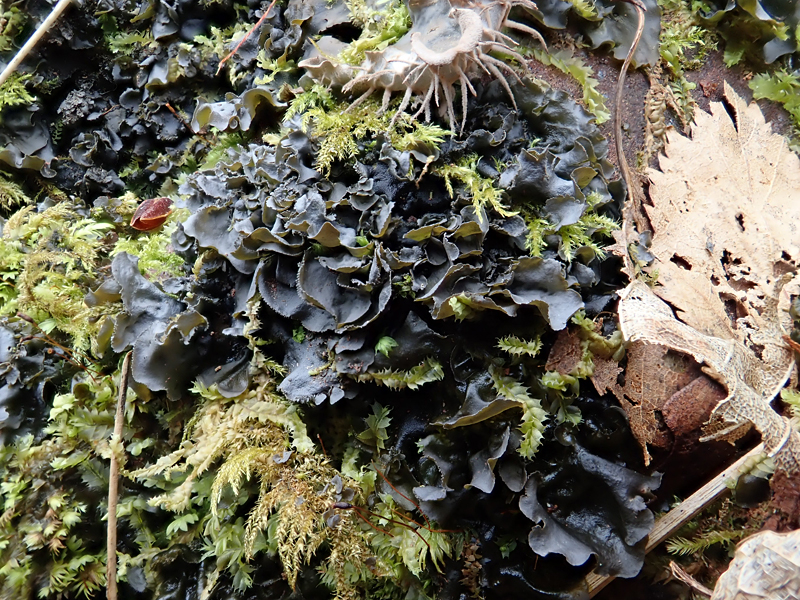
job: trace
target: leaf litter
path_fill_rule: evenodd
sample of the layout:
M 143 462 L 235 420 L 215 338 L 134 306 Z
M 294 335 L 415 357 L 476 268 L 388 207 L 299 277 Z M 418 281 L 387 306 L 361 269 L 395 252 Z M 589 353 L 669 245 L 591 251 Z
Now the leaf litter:
M 658 274 L 658 285 L 652 289 L 640 281 L 633 281 L 621 294 L 619 310 L 620 328 L 628 342 L 650 342 L 692 356 L 703 365 L 704 372 L 727 388 L 727 397 L 717 405 L 705 427 L 703 440 L 722 439 L 734 442 L 754 426 L 762 435 L 768 454 L 775 457 L 777 468 L 793 473 L 800 467 L 800 437 L 787 419 L 774 412 L 770 404 L 794 370 L 794 355 L 781 339 L 793 329 L 789 309 L 791 296 L 797 294 L 797 278 L 792 278 L 800 253 L 796 243 L 800 216 L 800 159 L 789 150 L 785 138 L 773 133 L 756 104 L 748 105 L 726 83 L 725 96 L 728 104 L 712 103 L 712 114 L 698 112 L 691 138 L 671 135 L 657 169 L 649 170 L 651 203 L 643 208 L 653 228 L 651 274 Z

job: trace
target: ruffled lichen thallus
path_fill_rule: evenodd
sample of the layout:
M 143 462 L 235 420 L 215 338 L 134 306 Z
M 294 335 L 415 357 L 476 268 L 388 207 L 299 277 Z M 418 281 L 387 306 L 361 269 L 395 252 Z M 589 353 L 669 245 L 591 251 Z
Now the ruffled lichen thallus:
M 398 119 L 416 96 L 417 107 L 414 118 L 424 115 L 426 121 L 430 121 L 432 105 L 437 107 L 442 117 L 446 117 L 452 130 L 456 130 L 454 107 L 456 83 L 461 86 L 461 132 L 465 126 L 469 93 L 475 96 L 476 92 L 470 80 L 483 73 L 495 77 L 504 87 L 512 104 L 517 107 L 506 76 L 520 80 L 516 71 L 504 61 L 492 56 L 492 52 L 506 55 L 524 65 L 526 60 L 513 49 L 517 42 L 501 31 L 505 28 L 514 29 L 532 35 L 544 46 L 544 40 L 537 30 L 508 18 L 512 7 L 517 6 L 535 10 L 537 6 L 529 0 L 499 0 L 468 2 L 463 5 L 449 0 L 430 2 L 423 0 L 409 0 L 409 7 L 413 24 L 408 32 L 393 44 L 383 49 L 365 52 L 365 59 L 359 65 L 347 64 L 339 55 L 344 44 L 333 38 L 323 38 L 317 44 L 318 52 L 298 64 L 321 84 L 341 86 L 344 93 L 360 93 L 347 110 L 354 108 L 376 92 L 382 94 L 381 111 L 387 110 L 393 93 L 403 94 L 393 119 Z
M 642 567 L 642 540 L 654 521 L 642 498 L 658 481 L 629 469 L 641 456 L 619 411 L 585 385 L 598 359 L 621 353 L 612 325 L 598 316 L 615 301 L 613 271 L 603 264 L 603 241 L 616 226 L 612 200 L 622 194 L 593 116 L 564 94 L 526 76 L 520 43 L 541 44 L 539 12 L 531 1 L 293 0 L 278 3 L 216 76 L 218 63 L 262 15 L 266 5 L 179 1 L 100 13 L 72 11 L 102 42 L 82 55 L 63 39 L 58 54 L 48 92 L 38 75 L 16 82 L 39 96 L 42 106 L 15 105 L 2 114 L 0 208 L 6 216 L 0 238 L 0 503 L 0 598 L 70 599 L 104 596 L 109 458 L 120 462 L 118 572 L 120 597 L 221 599 L 324 598 L 393 600 L 461 597 L 573 597 L 588 570 L 631 577 Z M 123 356 L 132 353 L 122 440 L 110 441 Z M 556 339 L 574 339 L 580 356 L 568 369 L 550 361 Z M 43 138 L 41 157 L 17 142 L 23 129 Z M 563 15 L 571 5 L 539 7 Z M 50 93 L 64 109 L 49 110 Z

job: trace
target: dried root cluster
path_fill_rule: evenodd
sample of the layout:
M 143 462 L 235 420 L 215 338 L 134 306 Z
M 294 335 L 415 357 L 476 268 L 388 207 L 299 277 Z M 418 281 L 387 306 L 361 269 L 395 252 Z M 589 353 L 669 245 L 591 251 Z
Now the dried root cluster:
M 379 51 L 366 51 L 364 61 L 358 66 L 349 65 L 336 58 L 341 42 L 332 38 L 323 38 L 318 45 L 317 52 L 300 63 L 315 80 L 325 85 L 341 86 L 343 92 L 359 94 L 350 107 L 356 107 L 373 94 L 382 90 L 382 111 L 386 111 L 393 93 L 403 94 L 395 119 L 414 102 L 414 119 L 424 114 L 426 121 L 430 121 L 433 104 L 443 118 L 447 118 L 452 130 L 457 130 L 454 106 L 457 83 L 461 89 L 461 131 L 466 123 L 468 94 L 477 95 L 470 78 L 486 74 L 499 80 L 516 106 L 506 74 L 518 80 L 519 76 L 509 64 L 491 55 L 492 51 L 506 55 L 525 65 L 525 59 L 513 49 L 517 42 L 501 31 L 505 28 L 514 29 L 531 35 L 544 45 L 544 40 L 535 29 L 508 18 L 514 5 L 535 11 L 536 5 L 529 0 L 479 0 L 475 2 L 454 0 L 436 2 L 413 0 L 409 3 L 413 24 L 410 30 L 394 44 Z

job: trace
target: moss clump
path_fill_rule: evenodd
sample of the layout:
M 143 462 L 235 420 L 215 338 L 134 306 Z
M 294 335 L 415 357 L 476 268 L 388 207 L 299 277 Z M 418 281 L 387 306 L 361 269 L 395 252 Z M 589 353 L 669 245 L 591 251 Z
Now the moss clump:
M 26 85 L 32 78 L 32 74 L 22 73 L 13 73 L 0 88 L 0 111 L 8 107 L 28 105 L 32 104 L 37 99 L 28 90 Z
M 368 7 L 364 0 L 351 0 L 348 4 L 352 17 L 353 22 L 363 28 L 360 37 L 348 45 L 339 55 L 339 59 L 350 65 L 359 65 L 364 60 L 366 51 L 379 51 L 396 42 L 407 33 L 411 26 L 411 17 L 405 2 L 396 0 L 391 0 L 383 4 L 379 10 Z
M 114 226 L 81 216 L 74 204 L 61 203 L 39 212 L 32 206 L 21 209 L 7 221 L 0 239 L 0 277 L 4 281 L 0 314 L 7 316 L 22 312 L 34 319 L 46 333 L 57 330 L 71 336 L 74 349 L 87 350 L 95 338 L 104 318 L 115 311 L 115 304 L 92 307 L 87 306 L 84 301 L 86 295 L 96 283 L 99 267 L 111 245 L 106 235 Z
M 800 77 L 795 72 L 791 73 L 785 70 L 779 70 L 769 74 L 764 73 L 756 75 L 749 83 L 755 99 L 767 99 L 779 103 L 784 107 L 791 117 L 794 133 L 792 148 L 796 151 L 800 151 Z
M 491 209 L 501 216 L 510 217 L 519 214 L 503 206 L 504 191 L 496 187 L 492 179 L 481 176 L 477 171 L 478 164 L 481 159 L 478 155 L 473 154 L 464 157 L 454 164 L 445 165 L 434 168 L 433 173 L 444 178 L 446 187 L 451 199 L 454 195 L 453 180 L 459 182 L 463 187 L 479 219 L 483 220 L 484 210 Z
M 612 117 L 606 105 L 604 96 L 599 90 L 599 82 L 594 76 L 592 68 L 579 58 L 574 56 L 569 50 L 563 49 L 555 51 L 547 51 L 537 48 L 526 48 L 522 53 L 533 57 L 542 64 L 551 65 L 575 79 L 581 86 L 583 93 L 583 101 L 588 111 L 594 115 L 598 124 L 604 123 Z
M 316 159 L 316 167 L 325 174 L 329 175 L 334 162 L 351 160 L 361 153 L 366 145 L 375 143 L 377 136 L 382 136 L 396 149 L 402 151 L 423 147 L 435 148 L 444 141 L 449 132 L 437 125 L 423 124 L 404 112 L 396 119 L 392 116 L 399 101 L 392 102 L 388 111 L 381 112 L 378 100 L 370 99 L 351 109 L 348 103 L 335 103 L 329 109 L 316 105 L 303 114 L 303 127 L 313 129 L 313 135 L 319 142 L 319 148 Z
M 522 207 L 522 212 L 528 226 L 527 246 L 532 256 L 540 256 L 547 245 L 545 237 L 549 235 L 556 235 L 559 239 L 559 254 L 569 261 L 574 259 L 578 250 L 582 248 L 587 248 L 595 255 L 601 259 L 605 257 L 605 252 L 594 236 L 608 236 L 619 228 L 619 224 L 611 218 L 597 213 L 602 203 L 602 198 L 597 194 L 593 192 L 586 196 L 586 209 L 576 223 L 556 228 L 545 218 L 539 216 L 538 212 L 529 207 Z

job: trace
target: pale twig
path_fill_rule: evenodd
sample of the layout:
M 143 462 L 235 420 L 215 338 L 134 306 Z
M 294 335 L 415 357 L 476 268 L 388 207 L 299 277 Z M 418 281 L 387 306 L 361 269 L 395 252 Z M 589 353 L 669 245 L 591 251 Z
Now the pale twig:
M 244 43 L 250 36 L 266 19 L 269 15 L 277 0 L 272 0 L 272 1 L 267 10 L 251 29 L 243 37 L 237 44 L 233 50 L 220 61 L 216 74 L 219 74 L 225 62 L 232 58 Z
M 16 70 L 31 51 L 52 26 L 60 16 L 74 0 L 59 0 L 59 1 L 45 20 L 40 25 L 5 68 L 0 75 L 0 85 L 2 85 Z
M 627 189 L 627 197 L 623 205 L 622 214 L 622 231 L 625 248 L 624 255 L 625 268 L 632 277 L 634 272 L 629 250 L 630 238 L 631 223 L 632 219 L 637 219 L 639 208 L 630 170 L 624 152 L 622 141 L 622 99 L 626 74 L 643 33 L 645 10 L 644 5 L 638 0 L 619 0 L 632 4 L 636 10 L 638 19 L 637 29 L 633 42 L 620 71 L 616 90 L 614 122 L 615 146 L 620 170 Z
M 673 561 L 670 561 L 670 570 L 673 577 L 706 597 L 712 597 L 713 591 L 696 580 L 677 564 Z
M 119 464 L 117 455 L 112 446 L 109 479 L 107 538 L 107 600 L 117 600 L 116 562 L 117 540 L 117 508 L 118 498 Z M 116 411 L 112 441 L 121 443 L 130 365 L 132 352 L 130 352 L 124 357 L 120 378 L 119 392 Z

